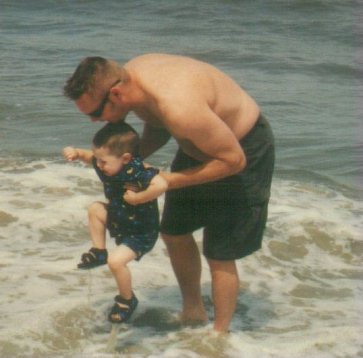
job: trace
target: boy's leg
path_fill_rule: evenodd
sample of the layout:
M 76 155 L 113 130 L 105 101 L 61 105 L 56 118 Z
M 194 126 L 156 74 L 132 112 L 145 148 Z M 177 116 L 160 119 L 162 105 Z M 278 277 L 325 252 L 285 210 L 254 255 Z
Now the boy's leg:
M 107 220 L 107 211 L 104 203 L 100 202 L 93 202 L 88 209 L 89 229 L 92 241 L 93 247 L 99 249 L 105 249 L 106 222 Z
M 111 252 L 108 258 L 108 265 L 116 281 L 118 287 L 119 293 L 115 298 L 115 303 L 108 316 L 109 321 L 113 323 L 120 323 L 128 321 L 137 306 L 138 302 L 137 298 L 133 295 L 132 287 L 131 274 L 127 264 L 136 258 L 136 253 L 125 245 L 122 244 Z
M 86 253 L 82 254 L 81 261 L 77 266 L 80 269 L 91 269 L 103 265 L 107 263 L 107 256 L 108 254 L 105 248 L 105 234 L 107 217 L 107 213 L 106 209 L 105 204 L 99 202 L 95 202 L 90 205 L 88 210 L 89 222 L 89 228 L 92 241 L 92 246 L 90 250 Z
M 170 235 L 162 234 L 162 237 L 167 247 L 173 269 L 179 284 L 181 290 L 183 301 L 183 307 L 181 315 L 182 322 L 191 323 L 206 323 L 208 319 L 203 303 L 201 292 L 201 285 L 200 281 L 201 277 L 201 260 L 198 248 L 192 235 L 190 234 L 174 236 Z
M 132 298 L 133 294 L 132 290 L 132 286 L 131 273 L 127 265 L 128 263 L 136 258 L 136 253 L 128 247 L 124 245 L 120 245 L 110 252 L 108 259 L 108 265 L 115 279 L 121 297 L 127 300 Z

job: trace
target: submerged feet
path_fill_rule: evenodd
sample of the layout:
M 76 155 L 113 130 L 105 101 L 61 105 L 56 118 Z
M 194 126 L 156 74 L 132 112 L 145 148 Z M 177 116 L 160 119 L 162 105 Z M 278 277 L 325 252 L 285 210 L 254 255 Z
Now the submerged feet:
M 106 249 L 101 249 L 93 248 L 93 247 L 86 253 L 82 254 L 81 258 L 81 262 L 76 266 L 80 269 L 89 269 L 103 265 L 107 263 L 107 260 L 108 254 Z
M 206 325 L 208 322 L 208 317 L 206 312 L 203 307 L 199 308 L 198 309 L 194 307 L 194 309 L 182 311 L 179 315 L 179 319 L 181 323 L 182 324 L 188 326 L 197 326 Z
M 129 320 L 136 309 L 138 305 L 138 299 L 133 292 L 131 299 L 126 299 L 119 295 L 115 296 L 114 300 L 115 302 L 113 306 L 108 315 L 108 320 L 112 323 L 124 323 Z M 184 311 L 179 314 L 177 319 L 178 325 L 188 326 L 190 327 L 203 326 L 208 324 L 208 317 L 206 312 L 203 307 L 201 310 Z
M 134 294 L 133 294 L 132 298 L 128 300 L 118 295 L 115 298 L 115 303 L 110 312 L 108 318 L 110 322 L 115 323 L 120 323 L 127 322 L 130 318 L 132 314 L 135 310 L 138 304 L 138 300 Z

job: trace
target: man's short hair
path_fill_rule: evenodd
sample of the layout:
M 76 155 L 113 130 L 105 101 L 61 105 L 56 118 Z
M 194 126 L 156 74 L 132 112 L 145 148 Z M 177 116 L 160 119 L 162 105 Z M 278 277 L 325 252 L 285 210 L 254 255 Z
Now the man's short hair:
M 72 100 L 77 100 L 85 93 L 94 91 L 96 76 L 101 75 L 106 75 L 110 72 L 111 66 L 110 62 L 106 59 L 102 57 L 85 57 L 80 63 L 71 77 L 67 81 L 63 89 L 64 95 Z

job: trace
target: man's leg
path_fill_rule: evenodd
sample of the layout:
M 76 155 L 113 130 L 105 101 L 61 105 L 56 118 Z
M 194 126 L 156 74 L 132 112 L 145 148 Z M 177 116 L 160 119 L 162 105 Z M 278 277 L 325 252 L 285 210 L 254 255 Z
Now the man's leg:
M 170 235 L 162 234 L 162 237 L 166 245 L 174 272 L 178 281 L 181 290 L 183 302 L 183 307 L 181 317 L 182 321 L 189 323 L 207 323 L 208 317 L 203 304 L 201 293 L 201 285 L 200 281 L 201 277 L 201 259 L 197 245 L 192 235 L 190 234 L 174 236 Z
M 212 278 L 212 295 L 213 299 L 215 316 L 214 321 L 214 330 L 220 332 L 227 332 L 236 307 L 239 289 L 239 279 L 235 261 L 220 261 L 208 259 L 210 269 Z

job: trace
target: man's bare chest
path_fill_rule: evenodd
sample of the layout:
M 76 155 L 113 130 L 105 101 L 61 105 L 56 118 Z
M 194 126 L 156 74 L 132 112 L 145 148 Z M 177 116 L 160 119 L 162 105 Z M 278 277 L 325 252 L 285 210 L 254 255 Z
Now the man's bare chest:
M 152 126 L 162 128 L 160 127 L 165 127 L 162 120 L 159 115 L 156 114 L 152 111 L 148 109 L 138 109 L 133 111 L 139 118 L 140 119 L 146 123 Z

